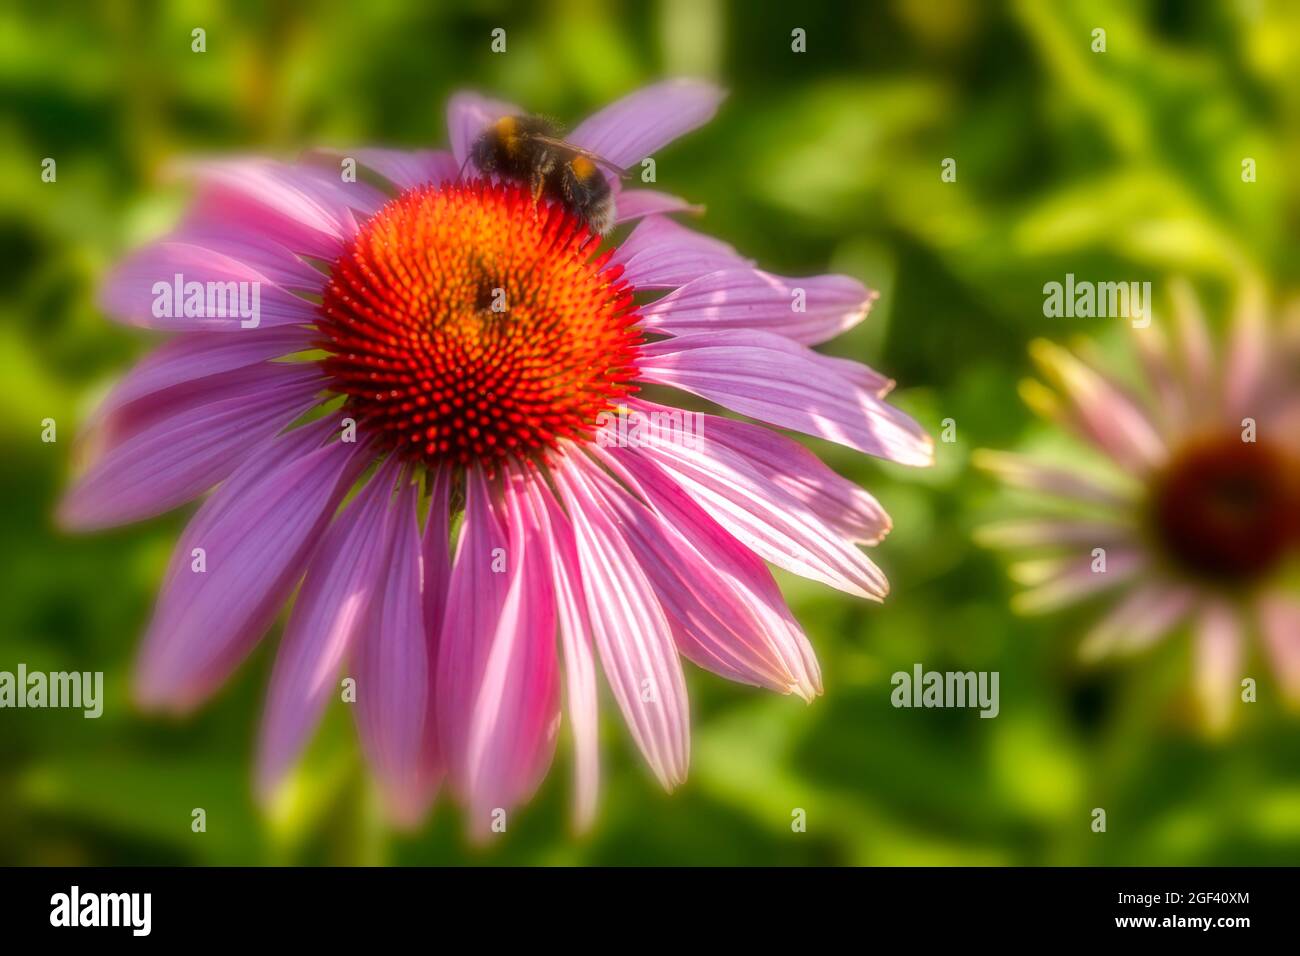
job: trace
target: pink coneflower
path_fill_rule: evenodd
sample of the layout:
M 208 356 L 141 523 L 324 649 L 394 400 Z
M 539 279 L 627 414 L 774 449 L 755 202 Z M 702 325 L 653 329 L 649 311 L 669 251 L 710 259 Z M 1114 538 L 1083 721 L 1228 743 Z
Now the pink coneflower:
M 686 778 L 690 730 L 681 656 L 730 679 L 810 699 L 822 691 L 817 661 L 764 561 L 857 595 L 880 600 L 887 582 L 858 545 L 880 541 L 890 520 L 871 496 L 834 473 L 797 442 L 760 425 L 705 414 L 688 430 L 683 413 L 634 396 L 642 382 L 680 389 L 759 421 L 825 438 L 882 458 L 922 466 L 932 461 L 930 438 L 883 399 L 893 383 L 863 366 L 811 350 L 864 318 L 874 294 L 844 275 L 792 280 L 762 272 L 728 246 L 664 217 L 691 207 L 673 196 L 615 185 L 618 222 L 636 225 L 609 249 L 563 206 L 534 201 L 527 188 L 460 170 L 479 131 L 518 107 L 461 93 L 449 103 L 450 152 L 352 152 L 369 174 L 344 182 L 337 155 L 321 166 L 253 160 L 199 164 L 201 190 L 194 211 L 172 235 L 137 252 L 107 283 L 106 310 L 128 323 L 179 333 L 128 375 L 96 417 L 88 445 L 93 461 L 61 508 L 64 522 L 85 529 L 145 519 L 216 489 L 197 511 L 175 550 L 140 659 L 136 689 L 143 705 L 183 712 L 198 706 L 233 673 L 297 591 L 275 662 L 256 763 L 258 792 L 269 795 L 306 742 L 343 677 L 354 679 L 358 732 L 393 819 L 409 825 L 425 812 L 445 775 L 477 834 L 535 790 L 551 763 L 563 709 L 572 729 L 579 823 L 590 821 L 597 794 L 597 663 L 652 773 L 669 789 Z M 712 117 L 723 95 L 705 83 L 669 82 L 638 91 L 578 125 L 569 139 L 620 166 L 631 165 Z M 261 317 L 194 315 L 170 300 L 189 283 L 258 283 Z
M 1002 523 L 982 529 L 980 537 L 993 546 L 1051 552 L 1012 567 L 1013 577 L 1029 588 L 1016 596 L 1017 607 L 1027 612 L 1049 611 L 1103 591 L 1120 591 L 1113 608 L 1098 621 L 1079 646 L 1085 659 L 1142 650 L 1186 623 L 1193 634 L 1194 682 L 1208 728 L 1225 729 L 1246 671 L 1247 636 L 1259 634 L 1285 695 L 1300 703 L 1300 605 L 1292 563 L 1300 543 L 1300 387 L 1290 351 L 1268 324 L 1261 295 L 1250 291 L 1233 317 L 1222 363 L 1190 287 L 1181 282 L 1174 285 L 1176 336 L 1172 344 L 1156 323 L 1132 332 L 1146 387 L 1141 395 L 1129 391 L 1096 363 L 1042 340 L 1032 345 L 1032 357 L 1057 391 L 1030 381 L 1022 391 L 1031 408 L 1086 440 L 1109 460 L 1110 470 L 1092 474 L 1003 453 L 983 452 L 977 462 L 1013 487 L 1051 496 L 1073 506 L 1072 512 Z

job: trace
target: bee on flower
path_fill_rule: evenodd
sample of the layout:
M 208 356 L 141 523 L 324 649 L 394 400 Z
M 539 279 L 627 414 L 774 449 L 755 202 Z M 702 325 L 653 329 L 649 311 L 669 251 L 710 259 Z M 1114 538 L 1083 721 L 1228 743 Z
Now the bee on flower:
M 177 543 L 141 653 L 134 690 L 142 706 L 189 713 L 218 691 L 292 603 L 276 658 L 257 752 L 257 791 L 271 795 L 308 740 L 345 672 L 355 683 L 355 723 L 392 820 L 409 826 L 424 817 L 443 781 L 464 806 L 471 833 L 485 834 L 497 813 L 527 801 L 549 769 L 563 717 L 573 741 L 577 823 L 588 825 L 596 807 L 598 673 L 655 777 L 670 790 L 687 777 L 690 720 L 682 659 L 736 681 L 811 700 L 823 690 L 816 656 L 778 589 L 768 563 L 866 599 L 883 600 L 888 583 L 860 545 L 879 543 L 891 526 L 878 502 L 772 426 L 827 439 L 880 458 L 923 467 L 933 461 L 931 438 L 886 400 L 894 382 L 864 365 L 813 351 L 866 317 L 875 293 L 841 274 L 792 279 L 761 271 L 730 246 L 669 218 L 694 207 L 671 194 L 625 187 L 619 172 L 711 119 L 723 94 L 710 84 L 673 80 L 632 93 L 560 136 L 516 106 L 462 92 L 448 106 L 450 151 L 357 150 L 351 155 L 369 174 L 343 181 L 337 165 L 247 159 L 197 164 L 198 199 L 176 231 L 130 256 L 106 281 L 103 306 L 117 320 L 174 334 L 118 386 L 90 423 L 87 465 L 60 507 L 64 525 L 87 530 L 141 520 L 207 495 Z M 637 395 L 645 383 L 689 393 L 753 421 L 705 413 L 636 443 L 597 440 L 611 414 L 680 423 L 674 409 Z M 257 316 L 224 307 L 209 315 L 203 290 L 255 282 Z M 156 289 L 194 283 L 194 308 L 155 309 Z

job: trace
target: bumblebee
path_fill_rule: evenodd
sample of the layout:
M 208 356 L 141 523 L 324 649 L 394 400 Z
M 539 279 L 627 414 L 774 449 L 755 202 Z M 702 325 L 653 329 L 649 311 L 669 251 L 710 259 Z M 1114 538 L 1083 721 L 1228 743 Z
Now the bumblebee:
M 541 116 L 503 116 L 487 127 L 471 146 L 468 158 L 481 172 L 528 185 L 535 200 L 545 197 L 560 203 L 598 234 L 603 235 L 612 228 L 615 215 L 614 191 L 599 167 L 604 166 L 623 178 L 625 172 L 597 155 L 563 140 L 556 125 Z

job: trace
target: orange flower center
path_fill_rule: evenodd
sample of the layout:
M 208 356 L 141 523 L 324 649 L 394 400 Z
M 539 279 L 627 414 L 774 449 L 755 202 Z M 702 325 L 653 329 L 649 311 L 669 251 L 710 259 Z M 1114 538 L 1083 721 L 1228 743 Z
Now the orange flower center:
M 484 465 L 491 469 L 504 459 L 534 457 L 564 438 L 589 438 L 598 415 L 633 391 L 635 350 L 642 340 L 630 286 L 622 277 L 622 266 L 606 267 L 611 251 L 598 255 L 598 238 L 558 204 L 536 204 L 524 188 L 476 181 L 414 188 L 392 200 L 362 226 L 334 266 L 320 306 L 321 347 L 330 354 L 322 363 L 362 429 L 412 461 Z

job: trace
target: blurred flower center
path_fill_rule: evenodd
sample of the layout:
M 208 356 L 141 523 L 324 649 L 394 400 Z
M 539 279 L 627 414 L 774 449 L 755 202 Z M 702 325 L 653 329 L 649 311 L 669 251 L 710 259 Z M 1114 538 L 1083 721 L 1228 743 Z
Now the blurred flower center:
M 1241 585 L 1265 576 L 1280 563 L 1300 530 L 1294 464 L 1280 450 L 1265 442 L 1244 442 L 1238 434 L 1231 433 L 1199 439 L 1184 446 L 1160 475 L 1153 490 L 1151 515 L 1156 533 L 1168 557 L 1192 575 L 1223 583 Z
M 330 353 L 323 366 L 364 429 L 413 461 L 494 464 L 506 459 L 529 457 L 567 438 L 589 436 L 597 415 L 633 390 L 634 352 L 641 339 L 629 284 L 621 280 L 622 267 L 605 268 L 609 253 L 597 257 L 598 242 L 584 225 L 558 205 L 537 205 L 525 189 L 472 182 L 413 188 L 392 200 L 365 223 L 334 265 L 320 307 L 321 347 Z

